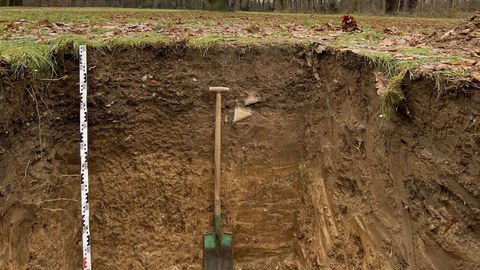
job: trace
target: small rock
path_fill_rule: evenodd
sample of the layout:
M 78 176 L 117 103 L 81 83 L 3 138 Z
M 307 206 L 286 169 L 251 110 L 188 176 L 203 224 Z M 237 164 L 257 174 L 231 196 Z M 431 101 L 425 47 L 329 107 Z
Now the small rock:
M 242 120 L 247 118 L 251 116 L 252 116 L 253 112 L 251 109 L 243 107 L 236 107 L 234 111 L 234 114 L 233 123 L 235 123 Z

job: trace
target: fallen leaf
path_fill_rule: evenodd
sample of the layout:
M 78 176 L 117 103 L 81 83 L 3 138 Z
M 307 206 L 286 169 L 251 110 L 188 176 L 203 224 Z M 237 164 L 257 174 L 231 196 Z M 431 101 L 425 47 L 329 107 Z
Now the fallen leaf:
M 453 62 L 449 61 L 443 61 L 440 63 L 444 64 L 456 66 L 472 66 L 476 64 L 476 61 L 472 60 L 466 60 L 462 61 L 457 61 Z
M 343 15 L 342 18 L 342 30 L 347 31 L 345 32 L 350 32 L 354 31 L 359 30 L 356 19 L 353 16 L 349 15 Z
M 472 82 L 480 82 L 480 73 L 478 72 L 474 72 L 471 74 L 472 80 Z
M 388 28 L 384 28 L 383 31 L 385 34 L 390 35 L 394 35 L 395 34 L 394 31 Z
M 255 23 L 253 23 L 246 29 L 247 31 L 248 32 L 252 34 L 258 33 L 261 29 L 259 25 Z
M 43 19 L 45 20 L 41 20 L 37 21 L 37 24 L 40 25 L 50 25 L 50 23 L 48 19 Z
M 13 29 L 14 27 L 14 23 L 12 22 L 6 25 L 4 30 Z
M 318 45 L 316 49 L 315 50 L 317 54 L 320 54 L 326 50 L 326 47 L 322 45 Z
M 443 35 L 442 36 L 440 39 L 440 40 L 444 40 L 447 39 L 447 38 L 455 33 L 454 29 L 451 30 L 447 32 Z
M 377 90 L 377 94 L 380 96 L 382 96 L 385 92 L 389 82 L 389 78 L 388 78 L 380 72 L 376 72 L 378 73 L 375 73 L 375 77 L 376 81 L 375 86 Z
M 452 67 L 448 64 L 443 63 L 438 65 L 437 65 L 435 69 L 438 70 L 450 69 Z

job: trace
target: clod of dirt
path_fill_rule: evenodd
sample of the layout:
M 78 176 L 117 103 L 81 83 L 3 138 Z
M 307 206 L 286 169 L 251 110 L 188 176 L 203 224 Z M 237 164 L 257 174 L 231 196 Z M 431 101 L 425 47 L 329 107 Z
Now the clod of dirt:
M 255 104 L 262 101 L 262 98 L 255 92 L 250 92 L 247 97 L 244 101 L 244 105 L 246 106 Z
M 446 41 L 451 42 L 457 44 L 455 45 L 466 44 L 476 46 L 480 46 L 480 12 L 478 12 L 470 18 L 444 34 L 441 36 L 440 41 Z
M 142 78 L 142 81 L 145 82 L 150 79 L 153 79 L 153 75 L 146 74 L 148 75 L 144 75 Z

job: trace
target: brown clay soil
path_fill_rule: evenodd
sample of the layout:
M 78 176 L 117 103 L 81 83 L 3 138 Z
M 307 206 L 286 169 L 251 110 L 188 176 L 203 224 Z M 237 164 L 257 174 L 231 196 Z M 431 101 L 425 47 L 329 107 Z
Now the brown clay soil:
M 304 54 L 300 48 L 260 47 L 218 47 L 205 52 L 173 46 L 119 51 L 109 54 L 89 50 L 90 195 L 93 265 L 94 269 L 202 269 L 203 257 L 202 236 L 213 229 L 213 149 L 214 97 L 206 88 L 216 85 L 231 87 L 232 91 L 224 96 L 222 204 L 224 228 L 234 234 L 234 269 L 480 269 L 480 90 L 465 86 L 436 91 L 435 82 L 425 78 L 404 81 L 405 103 L 390 120 L 379 119 L 379 100 L 375 86 L 375 70 L 364 60 L 351 52 Z M 64 80 L 44 81 L 42 89 L 27 80 L 13 80 L 5 70 L 0 81 L 0 269 L 81 269 L 81 245 L 78 77 L 77 61 L 68 55 L 60 64 Z M 255 96 L 257 101 L 247 106 L 253 113 L 251 117 L 233 123 L 233 113 L 249 97 Z M 141 80 L 151 74 L 156 81 Z

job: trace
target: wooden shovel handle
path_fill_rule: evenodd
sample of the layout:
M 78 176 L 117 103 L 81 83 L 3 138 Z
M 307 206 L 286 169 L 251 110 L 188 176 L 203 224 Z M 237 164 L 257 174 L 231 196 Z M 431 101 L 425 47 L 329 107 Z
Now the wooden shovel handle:
M 225 87 L 210 87 L 209 90 L 216 93 L 216 105 L 215 128 L 215 146 L 214 155 L 215 177 L 215 185 L 214 204 L 215 208 L 214 213 L 217 216 L 221 215 L 220 194 L 221 172 L 221 112 L 222 106 L 221 93 L 229 91 L 229 88 Z
M 230 90 L 228 87 L 209 87 L 209 91 L 218 93 L 227 92 Z

